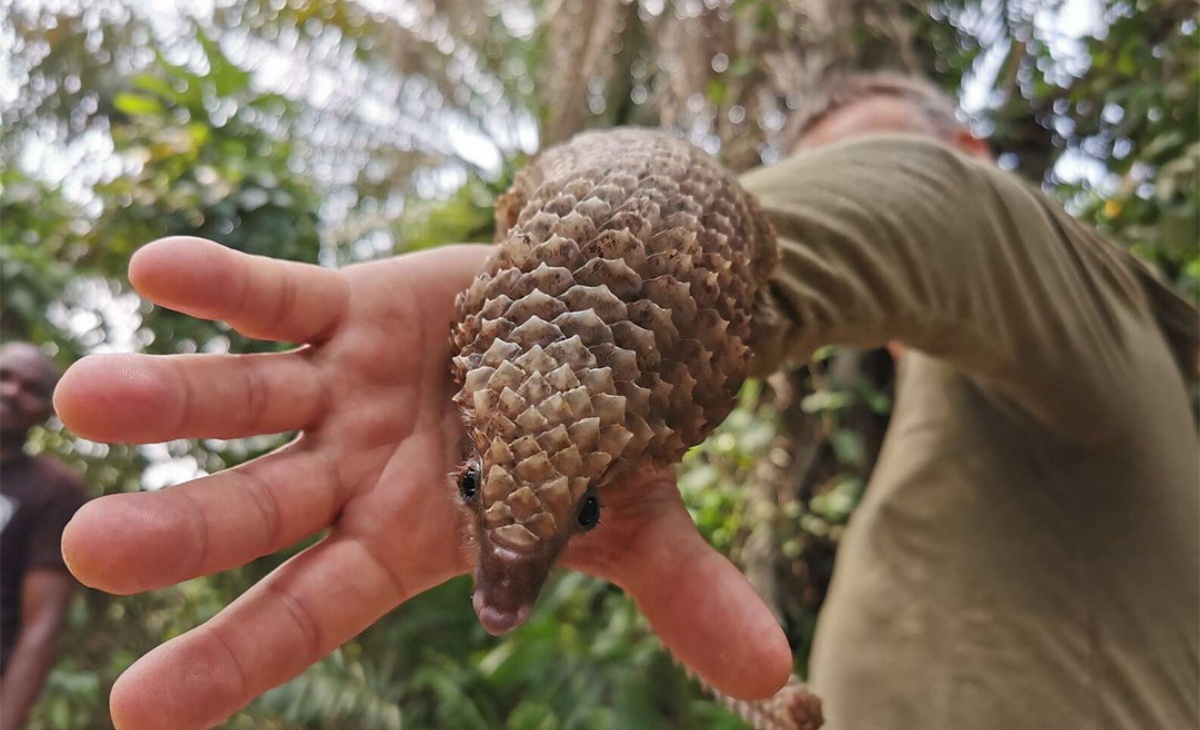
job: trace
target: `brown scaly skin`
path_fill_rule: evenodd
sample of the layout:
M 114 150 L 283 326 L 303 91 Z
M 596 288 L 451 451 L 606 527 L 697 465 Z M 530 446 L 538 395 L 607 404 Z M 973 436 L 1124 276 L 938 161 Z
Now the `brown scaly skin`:
M 702 441 L 728 414 L 748 369 L 755 312 L 764 311 L 765 285 L 778 259 L 773 231 L 756 204 L 714 160 L 696 147 L 660 132 L 638 128 L 586 133 L 544 153 L 520 174 L 497 207 L 499 249 L 458 302 L 453 372 L 461 391 L 457 394 L 470 442 L 458 486 L 471 513 L 478 556 L 474 605 L 484 627 L 495 635 L 524 622 L 553 563 L 572 536 L 595 525 L 606 490 L 634 471 L 676 463 L 688 448 Z

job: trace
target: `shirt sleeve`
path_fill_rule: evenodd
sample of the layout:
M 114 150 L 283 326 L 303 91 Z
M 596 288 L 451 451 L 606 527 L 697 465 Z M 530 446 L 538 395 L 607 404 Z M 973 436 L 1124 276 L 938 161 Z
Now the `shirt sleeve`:
M 54 496 L 44 504 L 41 513 L 36 516 L 29 543 L 28 568 L 53 568 L 66 570 L 67 566 L 62 555 L 61 541 L 63 532 L 67 524 L 84 501 L 82 488 L 73 482 L 69 482 L 58 487 Z
M 1065 213 L 1054 201 L 1008 172 L 916 137 L 876 137 L 830 146 L 746 174 L 741 183 L 758 198 L 780 237 L 781 261 L 770 287 L 769 306 L 780 319 L 756 345 L 767 371 L 785 359 L 802 360 L 824 343 L 874 347 L 892 339 L 947 361 L 1056 430 L 1079 436 L 1095 435 L 1120 415 L 1116 394 L 1128 386 L 1128 326 L 1160 328 L 1145 288 L 1148 280 L 1129 256 Z M 1155 295 L 1166 300 L 1181 331 L 1200 327 L 1195 309 L 1164 289 Z

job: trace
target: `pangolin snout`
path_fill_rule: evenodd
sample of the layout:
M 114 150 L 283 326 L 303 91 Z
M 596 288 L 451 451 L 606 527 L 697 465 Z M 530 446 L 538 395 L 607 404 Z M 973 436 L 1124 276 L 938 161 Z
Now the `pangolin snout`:
M 530 614 L 557 555 L 557 549 L 551 555 L 543 551 L 520 553 L 492 544 L 485 539 L 479 554 L 473 601 L 473 606 L 480 621 L 489 634 L 499 636 L 523 624 Z

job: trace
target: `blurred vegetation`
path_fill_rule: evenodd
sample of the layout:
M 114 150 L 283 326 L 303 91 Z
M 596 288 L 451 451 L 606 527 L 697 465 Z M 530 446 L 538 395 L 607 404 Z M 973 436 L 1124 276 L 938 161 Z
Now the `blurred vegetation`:
M 359 3 L 334 0 L 230 0 L 154 4 L 25 0 L 3 6 L 0 160 L 0 334 L 52 344 L 64 364 L 86 352 L 137 349 L 158 353 L 265 349 L 223 327 L 146 306 L 133 295 L 123 275 L 130 252 L 154 237 L 183 233 L 207 236 L 243 250 L 332 266 L 455 241 L 490 239 L 492 202 L 527 155 L 582 128 L 633 123 L 675 128 L 737 169 L 774 161 L 791 112 L 823 78 L 848 69 L 888 67 L 924 72 L 953 92 L 967 91 L 972 125 L 989 136 L 1002 164 L 1039 183 L 1078 215 L 1107 231 L 1193 299 L 1200 295 L 1200 43 L 1195 6 L 1187 0 L 1003 0 L 891 3 L 878 0 L 604 0 Z M 616 589 L 574 573 L 558 576 L 528 625 L 503 640 L 487 637 L 475 620 L 463 581 L 455 581 L 402 607 L 295 681 L 269 693 L 230 721 L 230 728 L 609 728 L 738 727 L 673 667 L 630 601 Z M 827 351 L 797 373 L 746 387 L 742 405 L 709 441 L 687 456 L 679 483 L 703 533 L 745 568 L 784 621 L 802 669 L 841 530 L 865 487 L 890 407 L 890 363 L 885 354 Z M 109 729 L 105 697 L 115 678 L 135 657 L 204 620 L 289 556 L 277 554 L 237 570 L 145 595 L 117 599 L 87 591 L 73 606 L 65 651 L 33 719 L 34 729 Z M 35 445 L 85 470 L 92 495 L 157 488 L 243 461 L 278 446 L 283 437 L 125 447 L 90 443 L 53 426 L 37 433 Z

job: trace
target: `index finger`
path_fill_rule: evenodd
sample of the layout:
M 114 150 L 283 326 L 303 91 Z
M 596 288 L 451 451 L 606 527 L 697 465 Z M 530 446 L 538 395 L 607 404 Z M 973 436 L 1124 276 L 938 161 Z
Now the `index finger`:
M 223 320 L 239 332 L 252 338 L 297 343 L 313 343 L 323 341 L 341 320 L 347 308 L 349 290 L 339 273 L 314 265 L 245 254 L 205 239 L 190 237 L 169 237 L 148 244 L 134 253 L 129 266 L 129 281 L 139 293 L 159 305 L 203 319 Z

